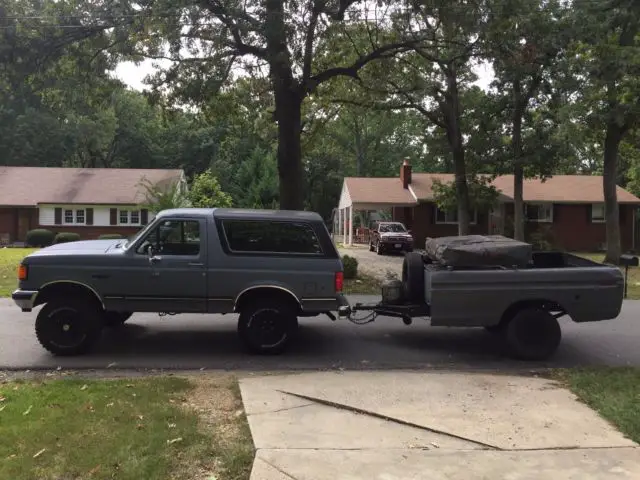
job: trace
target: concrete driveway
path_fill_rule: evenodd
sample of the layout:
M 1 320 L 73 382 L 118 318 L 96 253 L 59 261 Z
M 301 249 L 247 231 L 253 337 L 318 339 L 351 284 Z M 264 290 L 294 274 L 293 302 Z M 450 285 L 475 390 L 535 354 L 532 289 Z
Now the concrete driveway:
M 259 370 L 386 369 L 440 368 L 517 370 L 544 367 L 595 365 L 640 365 L 640 301 L 626 301 L 619 319 L 611 321 L 579 325 L 565 319 L 561 320 L 563 331 L 563 341 L 556 355 L 551 361 L 543 363 L 523 363 L 504 358 L 500 353 L 500 346 L 495 337 L 481 329 L 432 328 L 427 322 L 418 320 L 408 327 L 398 319 L 380 318 L 371 324 L 362 326 L 354 325 L 344 320 L 333 322 L 325 317 L 303 319 L 298 340 L 285 355 L 273 357 L 252 356 L 244 353 L 237 338 L 235 316 L 201 315 L 181 315 L 161 318 L 153 314 L 136 314 L 123 328 L 106 333 L 96 352 L 89 355 L 70 358 L 53 357 L 40 347 L 34 335 L 35 313 L 21 313 L 10 300 L 0 299 L 0 369 L 49 369 L 59 367 L 77 369 L 103 369 L 107 367 L 127 369 L 201 369 Z M 351 297 L 352 301 L 373 302 L 377 297 Z
M 539 378 L 456 373 L 368 372 L 325 373 L 245 378 L 239 383 L 256 450 L 251 480 L 370 480 L 409 480 L 418 479 L 441 480 L 492 479 L 516 480 L 599 480 L 640 478 L 640 451 L 635 443 L 627 439 L 567 391 L 550 381 Z

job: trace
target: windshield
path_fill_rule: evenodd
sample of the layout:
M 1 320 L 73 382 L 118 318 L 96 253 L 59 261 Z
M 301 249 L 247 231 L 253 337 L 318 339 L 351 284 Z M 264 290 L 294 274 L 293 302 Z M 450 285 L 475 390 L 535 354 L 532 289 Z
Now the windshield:
M 389 224 L 381 224 L 378 230 L 382 233 L 386 232 L 403 233 L 407 231 L 403 224 L 397 223 L 391 223 Z
M 127 249 L 130 245 L 135 244 L 136 242 L 150 231 L 155 222 L 151 221 L 146 227 L 141 230 L 132 238 L 123 243 L 123 248 Z

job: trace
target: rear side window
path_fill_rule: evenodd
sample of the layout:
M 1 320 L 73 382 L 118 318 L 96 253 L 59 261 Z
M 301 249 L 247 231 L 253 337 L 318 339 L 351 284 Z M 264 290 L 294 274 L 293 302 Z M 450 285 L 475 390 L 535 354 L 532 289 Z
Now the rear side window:
M 222 224 L 229 248 L 233 252 L 249 252 L 292 254 L 323 255 L 323 251 L 318 238 L 312 226 L 306 223 L 269 221 L 250 220 L 224 220 Z

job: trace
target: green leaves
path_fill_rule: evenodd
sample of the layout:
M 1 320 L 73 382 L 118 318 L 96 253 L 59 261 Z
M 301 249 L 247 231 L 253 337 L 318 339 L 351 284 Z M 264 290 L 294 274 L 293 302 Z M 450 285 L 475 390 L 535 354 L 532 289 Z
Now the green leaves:
M 190 201 L 191 206 L 198 208 L 226 208 L 232 206 L 232 197 L 228 194 L 223 192 L 217 179 L 210 170 L 206 171 L 196 176 L 193 181 L 188 193 L 188 197 Z

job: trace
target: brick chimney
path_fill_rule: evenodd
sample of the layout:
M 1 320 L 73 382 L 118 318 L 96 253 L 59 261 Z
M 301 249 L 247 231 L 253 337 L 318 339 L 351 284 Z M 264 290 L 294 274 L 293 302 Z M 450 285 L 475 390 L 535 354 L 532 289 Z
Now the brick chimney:
M 408 188 L 412 181 L 412 168 L 409 162 L 408 158 L 405 158 L 401 167 L 400 172 L 400 178 L 404 189 L 408 189 Z

